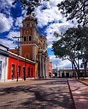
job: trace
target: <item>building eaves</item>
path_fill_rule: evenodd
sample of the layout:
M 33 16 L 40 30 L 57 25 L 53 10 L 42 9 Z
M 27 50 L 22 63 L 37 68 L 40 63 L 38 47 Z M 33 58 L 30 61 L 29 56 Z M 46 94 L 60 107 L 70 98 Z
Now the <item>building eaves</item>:
M 17 59 L 19 58 L 19 60 L 21 60 L 34 64 L 35 64 L 37 63 L 33 61 L 28 59 L 16 54 L 9 51 L 7 52 L 9 52 L 9 56 L 13 57 Z
M 10 55 L 9 54 L 8 51 L 3 51 L 5 50 L 0 49 L 0 54 L 6 56 Z

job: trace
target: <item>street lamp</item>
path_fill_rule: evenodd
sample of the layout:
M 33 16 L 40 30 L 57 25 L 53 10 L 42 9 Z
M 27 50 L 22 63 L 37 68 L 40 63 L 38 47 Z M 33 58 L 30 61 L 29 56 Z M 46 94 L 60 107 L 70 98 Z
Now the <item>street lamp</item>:
M 17 50 L 18 48 L 18 54 L 17 52 L 18 56 L 18 62 L 17 75 L 17 81 L 18 83 L 18 79 L 19 67 L 19 50 L 20 46 L 18 43 L 18 47 Z M 14 36 L 16 37 L 12 37 L 18 39 L 18 42 L 19 43 L 20 43 L 19 39 L 24 37 L 22 36 L 23 37 L 18 37 Z
M 26 56 L 30 54 L 29 53 L 25 53 L 25 62 L 24 73 L 24 77 L 23 77 L 25 81 L 26 79 Z

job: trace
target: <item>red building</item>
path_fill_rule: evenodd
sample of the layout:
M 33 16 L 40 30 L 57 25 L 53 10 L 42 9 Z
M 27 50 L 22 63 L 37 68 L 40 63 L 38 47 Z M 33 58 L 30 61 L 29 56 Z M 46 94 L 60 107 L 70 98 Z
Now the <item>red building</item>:
M 26 80 L 28 78 L 35 78 L 36 77 L 35 72 L 35 62 L 31 61 L 32 60 L 25 59 L 25 58 L 13 53 L 9 52 L 8 63 L 8 79 L 12 79 L 13 80 L 17 79 L 18 82 L 19 79 L 23 80 L 21 79 Z

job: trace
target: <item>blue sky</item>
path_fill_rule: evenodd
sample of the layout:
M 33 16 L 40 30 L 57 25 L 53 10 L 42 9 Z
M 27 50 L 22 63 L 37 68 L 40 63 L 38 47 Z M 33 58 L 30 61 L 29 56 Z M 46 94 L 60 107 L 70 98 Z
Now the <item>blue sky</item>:
M 50 50 L 52 50 L 52 42 L 57 40 L 60 38 L 55 38 L 53 34 L 55 33 L 53 32 L 56 32 L 60 34 L 65 32 L 68 28 L 73 26 L 77 24 L 75 21 L 74 25 L 70 20 L 70 22 L 66 21 L 66 19 L 60 12 L 59 10 L 58 12 L 57 4 L 61 2 L 63 0 L 51 0 L 48 2 L 42 2 L 42 6 L 40 6 L 36 9 L 35 10 L 34 12 L 38 20 L 38 24 L 39 34 L 44 34 L 47 38 L 48 48 L 48 52 L 51 62 L 53 62 L 53 68 L 56 68 L 56 65 L 58 65 L 58 69 L 63 68 L 69 67 L 71 66 L 69 61 L 67 60 L 63 60 L 63 61 L 60 59 L 55 57 L 54 53 Z M 0 0 L 0 43 L 1 43 L 12 48 L 16 46 L 18 46 L 14 43 L 13 42 L 13 38 L 11 37 L 16 36 L 18 36 L 19 38 L 20 34 L 20 28 L 22 25 L 22 21 L 26 16 L 26 12 L 25 10 L 21 10 L 20 5 L 21 4 L 18 4 L 14 6 L 13 7 L 12 2 L 15 0 Z

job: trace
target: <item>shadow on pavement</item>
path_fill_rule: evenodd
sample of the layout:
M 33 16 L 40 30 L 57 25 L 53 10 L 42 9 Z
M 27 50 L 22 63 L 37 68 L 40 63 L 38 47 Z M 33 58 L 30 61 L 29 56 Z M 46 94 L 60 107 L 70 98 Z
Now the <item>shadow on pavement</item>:
M 5 109 L 10 109 L 10 107 L 15 109 L 19 109 L 19 108 L 23 109 L 27 108 L 25 109 L 75 109 L 72 107 L 74 107 L 70 96 L 68 87 L 67 82 L 68 81 L 58 81 L 57 79 L 55 80 L 51 80 L 47 82 L 41 83 L 41 80 L 40 83 L 31 85 L 27 83 L 27 85 L 12 87 L 4 88 L 0 89 L 0 98 L 2 98 L 2 100 L 0 100 L 1 104 L 0 102 L 0 107 L 2 107 L 2 109 L 7 108 Z

